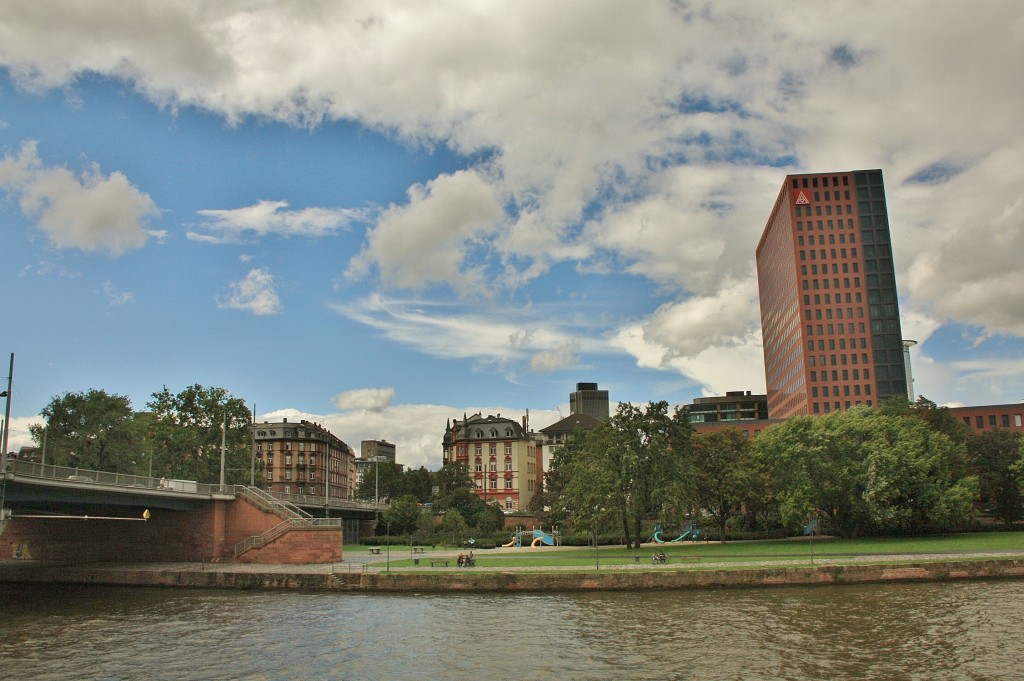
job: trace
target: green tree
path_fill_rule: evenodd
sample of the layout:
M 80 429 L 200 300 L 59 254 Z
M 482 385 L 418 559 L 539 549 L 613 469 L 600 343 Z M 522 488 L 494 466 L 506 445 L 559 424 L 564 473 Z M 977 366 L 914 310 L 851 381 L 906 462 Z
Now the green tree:
M 692 433 L 685 411 L 678 408 L 670 417 L 667 402 L 649 403 L 645 410 L 622 402 L 613 416 L 599 426 L 575 438 L 560 450 L 561 456 L 551 465 L 563 467 L 557 474 L 564 477 L 564 487 L 561 493 L 561 505 L 576 526 L 590 528 L 610 515 L 618 518 L 627 547 L 638 548 L 644 537 L 643 526 L 647 517 L 658 514 L 662 505 L 671 497 L 671 482 L 682 475 Z
M 367 501 L 372 501 L 376 498 L 385 499 L 396 499 L 406 493 L 401 466 L 389 461 L 374 462 L 365 471 L 363 476 L 356 489 L 356 498 Z
M 860 447 L 861 436 L 850 426 L 853 422 L 849 414 L 862 413 L 867 407 L 829 415 L 797 417 L 765 429 L 754 441 L 754 456 L 762 470 L 769 471 L 777 486 L 777 496 L 780 518 L 786 527 L 793 529 L 803 526 L 811 516 L 823 515 L 835 532 L 844 537 L 855 537 L 867 527 L 870 517 L 864 498 L 864 457 Z
M 914 415 L 895 417 L 869 411 L 864 421 L 864 437 L 863 446 L 866 459 L 865 497 L 873 524 L 879 529 L 901 529 L 936 526 L 946 529 L 956 529 L 971 519 L 973 498 L 977 496 L 977 478 L 963 475 L 964 445 L 951 439 L 946 433 Z
M 451 510 L 457 510 L 464 523 L 466 518 L 473 518 L 481 509 L 485 502 L 474 493 L 472 480 L 469 475 L 467 466 L 463 463 L 449 462 L 436 475 L 439 491 L 435 504 L 435 508 L 442 513 Z
M 752 460 L 750 440 L 736 428 L 725 428 L 716 431 L 694 436 L 690 469 L 688 474 L 693 483 L 695 499 L 699 507 L 706 510 L 718 524 L 721 542 L 725 541 L 728 521 L 741 511 L 743 503 L 753 495 L 753 485 L 756 478 Z
M 420 513 L 420 509 L 415 498 L 409 494 L 391 500 L 388 507 L 382 515 L 383 520 L 390 525 L 390 534 L 408 534 L 416 531 Z
M 823 416 L 795 418 L 765 430 L 754 443 L 756 460 L 773 475 L 781 518 L 791 529 L 804 523 L 809 515 L 823 515 L 832 531 L 844 537 L 856 536 L 868 529 L 903 529 L 936 525 L 951 530 L 969 521 L 972 511 L 970 501 L 978 486 L 976 477 L 963 475 L 964 446 L 915 414 L 859 407 Z
M 1019 433 L 1006 430 L 994 430 L 971 435 L 967 441 L 967 450 L 972 469 L 979 479 L 981 497 L 994 505 L 996 516 L 1008 525 L 1024 516 L 1024 496 L 1014 471 L 1013 466 L 1020 458 L 1024 441 Z
M 46 425 L 36 424 L 29 429 L 36 443 L 42 443 L 44 426 L 46 430 L 47 461 L 59 465 L 102 471 L 117 472 L 124 466 L 126 472 L 132 458 L 136 435 L 132 427 L 134 415 L 129 398 L 93 389 L 86 392 L 66 393 L 53 399 L 41 412 Z
M 485 503 L 476 513 L 473 519 L 473 524 L 477 531 L 483 534 L 490 533 L 496 533 L 504 528 L 505 516 L 501 508 L 495 503 Z
M 446 539 L 450 538 L 453 545 L 461 545 L 466 538 L 470 535 L 470 530 L 469 526 L 460 512 L 456 508 L 451 508 L 446 511 L 439 527 L 439 531 Z
M 161 470 L 160 474 L 167 477 L 193 479 L 205 483 L 215 483 L 219 481 L 222 437 L 222 426 L 225 426 L 224 435 L 226 458 L 226 484 L 247 484 L 250 477 L 251 452 L 250 413 L 244 401 L 229 394 L 226 389 L 214 387 L 207 388 L 196 384 L 174 395 L 165 387 L 152 395 L 152 399 L 147 405 L 155 417 L 153 444 Z

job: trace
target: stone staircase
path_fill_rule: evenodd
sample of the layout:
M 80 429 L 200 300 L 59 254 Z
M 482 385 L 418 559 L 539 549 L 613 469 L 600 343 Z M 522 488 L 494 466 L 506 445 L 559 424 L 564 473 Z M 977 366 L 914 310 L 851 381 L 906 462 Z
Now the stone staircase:
M 237 558 L 248 550 L 267 545 L 293 529 L 307 529 L 317 527 L 339 527 L 342 523 L 341 518 L 316 518 L 296 505 L 279 499 L 259 488 L 247 486 L 239 486 L 238 494 L 261 510 L 279 515 L 283 521 L 259 535 L 252 536 L 236 544 L 234 548 L 234 557 Z

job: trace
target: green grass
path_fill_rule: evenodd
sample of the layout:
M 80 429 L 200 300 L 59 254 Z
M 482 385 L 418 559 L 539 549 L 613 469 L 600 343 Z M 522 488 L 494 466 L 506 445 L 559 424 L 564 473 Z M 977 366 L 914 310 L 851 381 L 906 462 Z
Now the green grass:
M 534 550 L 519 552 L 504 552 L 500 549 L 475 551 L 478 567 L 594 567 L 598 560 L 603 568 L 635 564 L 635 556 L 640 556 L 639 564 L 650 565 L 652 555 L 661 549 L 669 557 L 669 565 L 697 565 L 704 563 L 759 561 L 809 561 L 812 548 L 815 560 L 878 556 L 879 561 L 885 561 L 887 555 L 926 554 L 954 554 L 963 552 L 1010 551 L 1011 555 L 1024 556 L 1024 532 L 995 532 L 928 537 L 892 538 L 869 538 L 849 540 L 815 538 L 812 544 L 806 539 L 730 542 L 726 543 L 645 545 L 642 549 L 628 550 L 620 546 L 602 546 L 596 551 L 592 548 L 563 548 L 539 547 Z M 413 566 L 407 548 L 392 546 L 390 564 L 394 567 Z M 428 561 L 421 558 L 420 565 L 429 565 Z M 364 550 L 358 546 L 345 549 Z M 382 550 L 381 559 L 386 559 Z

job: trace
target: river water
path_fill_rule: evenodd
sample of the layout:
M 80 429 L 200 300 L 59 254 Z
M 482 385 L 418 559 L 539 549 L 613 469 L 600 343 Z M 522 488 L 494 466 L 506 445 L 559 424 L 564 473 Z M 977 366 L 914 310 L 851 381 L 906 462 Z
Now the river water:
M 351 679 L 539 680 L 616 679 L 1024 679 L 1024 580 L 926 584 L 620 593 L 404 595 L 186 590 L 148 588 L 0 586 L 0 679 L 18 680 Z

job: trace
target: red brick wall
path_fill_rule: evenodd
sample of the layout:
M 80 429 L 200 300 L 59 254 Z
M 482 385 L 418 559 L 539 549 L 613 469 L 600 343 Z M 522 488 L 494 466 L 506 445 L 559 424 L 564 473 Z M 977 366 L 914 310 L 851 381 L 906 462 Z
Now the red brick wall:
M 340 528 L 318 528 L 316 529 L 292 529 L 271 543 L 262 547 L 250 549 L 239 556 L 238 562 L 273 564 L 295 564 L 341 562 L 343 550 L 342 541 L 342 533 Z
M 212 501 L 199 503 L 190 511 L 152 511 L 148 521 L 135 520 L 62 519 L 12 518 L 0 538 L 0 559 L 21 558 L 50 561 L 85 562 L 186 562 L 233 559 L 234 544 L 267 531 L 283 521 L 279 516 L 259 510 L 242 498 L 232 501 Z M 250 557 L 245 562 L 279 562 L 283 563 L 330 562 L 341 559 L 341 532 L 340 528 L 311 532 L 290 532 Z M 320 536 L 302 539 L 291 534 Z

